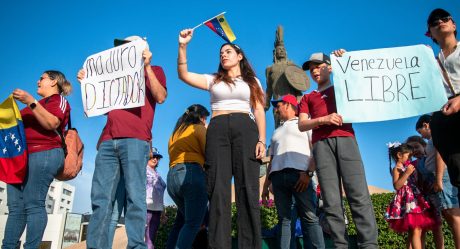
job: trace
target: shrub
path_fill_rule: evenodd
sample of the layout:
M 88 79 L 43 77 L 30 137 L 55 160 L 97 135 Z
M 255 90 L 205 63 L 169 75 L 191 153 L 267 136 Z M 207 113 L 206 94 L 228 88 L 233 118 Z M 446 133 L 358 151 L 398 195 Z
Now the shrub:
M 176 216 L 177 211 L 177 207 L 175 206 L 166 206 L 165 209 L 167 220 L 165 224 L 161 224 L 157 233 L 157 236 L 155 240 L 155 248 L 166 248 L 166 243 L 170 232 L 173 226 Z
M 273 228 L 277 225 L 278 221 L 277 211 L 275 205 L 274 200 L 270 199 L 269 198 L 266 205 L 261 202 L 263 201 L 259 201 L 260 211 L 261 225 L 262 229 L 264 229 L 269 230 Z M 232 229 L 231 236 L 233 237 L 237 237 L 237 212 L 236 203 L 232 203 Z
M 371 195 L 371 199 L 373 204 L 375 214 L 378 228 L 378 240 L 379 248 L 400 248 L 404 247 L 407 239 L 407 234 L 402 234 L 396 233 L 390 229 L 387 222 L 385 221 L 384 216 L 387 207 L 390 202 L 394 196 L 394 193 L 384 193 L 382 194 L 375 194 Z M 445 248 L 455 248 L 451 232 L 446 222 L 444 220 L 443 225 L 444 242 Z M 347 228 L 348 234 L 353 235 L 357 234 L 356 228 L 352 220 L 351 212 L 347 201 L 345 207 L 347 217 L 349 221 L 349 224 Z M 435 248 L 432 234 L 433 233 L 429 232 L 426 237 L 426 248 Z
M 393 193 L 386 193 L 382 194 L 373 194 L 371 196 L 378 228 L 378 243 L 380 248 L 404 248 L 408 236 L 405 234 L 398 234 L 389 229 L 388 224 L 384 219 L 384 215 L 387 207 L 394 195 Z M 166 206 L 166 215 L 168 218 L 166 224 L 160 226 L 155 243 L 156 248 L 165 248 L 167 239 L 174 222 L 177 210 L 175 206 Z M 261 220 L 262 228 L 268 230 L 273 228 L 277 224 L 278 219 L 275 205 L 271 199 L 266 206 L 265 206 L 260 203 L 261 211 Z M 444 220 L 443 224 L 444 242 L 445 248 L 455 248 L 451 232 L 446 222 Z M 345 201 L 345 207 L 346 213 L 349 223 L 347 230 L 349 235 L 356 235 L 357 233 L 355 225 L 353 222 L 350 209 L 348 203 Z M 235 203 L 232 203 L 231 209 L 232 215 L 232 237 L 237 237 L 237 224 L 236 220 L 237 216 L 237 212 Z M 428 232 L 426 239 L 426 248 L 435 248 L 432 233 Z

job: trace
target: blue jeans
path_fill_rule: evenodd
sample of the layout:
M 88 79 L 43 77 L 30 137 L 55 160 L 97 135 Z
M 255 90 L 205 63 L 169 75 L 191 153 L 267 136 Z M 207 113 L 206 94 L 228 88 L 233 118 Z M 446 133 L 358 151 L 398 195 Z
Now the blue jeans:
M 300 234 L 302 235 L 303 247 L 300 248 L 307 249 L 312 249 L 313 247 L 312 243 L 309 238 L 308 231 L 304 231 L 301 226 L 300 221 L 298 218 L 296 202 L 295 204 L 295 198 L 293 198 L 293 203 L 291 209 L 291 238 L 290 249 L 295 249 L 299 248 L 297 244 L 297 236 L 299 236 L 299 234 L 297 230 L 297 225 L 298 225 L 297 221 L 299 221 L 300 229 Z M 313 189 L 315 184 L 312 183 Z M 317 206 L 317 202 L 313 205 Z
M 114 237 L 114 234 L 120 218 L 126 205 L 126 196 L 125 185 L 123 177 L 123 173 L 120 177 L 120 180 L 118 185 L 114 203 L 113 204 L 113 209 L 110 223 L 109 227 L 108 242 L 108 248 L 112 248 L 113 241 Z
M 296 203 L 298 217 L 300 218 L 303 233 L 309 237 L 314 248 L 325 248 L 324 240 L 322 230 L 319 224 L 319 220 L 316 215 L 317 197 L 311 181 L 306 191 L 302 192 L 296 192 L 294 188 L 299 178 L 299 171 L 292 169 L 285 169 L 281 171 L 271 173 L 270 178 L 272 182 L 276 208 L 277 208 L 280 227 L 280 249 L 286 249 L 290 248 L 291 234 L 291 220 L 292 216 L 291 211 L 293 196 Z
M 195 163 L 186 163 L 182 164 L 177 164 L 169 170 L 167 178 L 167 189 L 169 194 L 177 206 L 178 216 L 168 238 L 167 248 L 186 249 L 190 249 L 203 221 L 203 219 L 206 213 L 208 200 L 207 196 L 205 174 L 201 166 Z
M 5 229 L 2 249 L 15 249 L 24 230 L 27 224 L 26 240 L 24 244 L 24 249 L 33 248 L 38 248 L 42 240 L 43 234 L 47 224 L 47 214 L 45 206 L 45 201 L 48 189 L 55 176 L 63 166 L 64 158 L 64 154 L 62 148 L 53 149 L 29 154 L 26 178 L 22 184 L 7 184 L 7 193 L 9 213 Z
M 145 198 L 146 194 L 145 188 L 146 182 L 146 177 L 145 168 L 147 164 L 149 149 L 149 145 L 147 141 L 131 138 L 104 140 L 100 145 L 96 158 L 95 169 L 92 182 L 91 196 L 92 208 L 93 212 L 88 227 L 87 248 L 91 248 L 104 249 L 108 248 L 109 234 L 111 220 L 113 212 L 113 204 L 115 200 L 118 185 L 120 180 L 121 171 L 125 182 L 126 200 L 126 207 L 125 224 L 128 240 L 128 244 L 127 248 L 146 248 L 144 240 L 144 233 L 147 211 Z

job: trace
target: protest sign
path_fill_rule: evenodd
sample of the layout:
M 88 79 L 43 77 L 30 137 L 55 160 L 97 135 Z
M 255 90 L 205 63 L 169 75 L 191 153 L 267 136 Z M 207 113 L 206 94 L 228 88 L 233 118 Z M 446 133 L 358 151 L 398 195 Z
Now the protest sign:
M 423 45 L 403 47 L 347 52 L 341 57 L 331 56 L 337 111 L 347 123 L 356 122 L 371 122 L 404 118 L 428 113 L 440 110 L 447 100 L 440 71 L 431 48 Z
M 100 115 L 115 109 L 123 109 L 144 106 L 145 95 L 144 61 L 142 55 L 143 51 L 146 47 L 146 42 L 143 40 L 136 40 L 90 56 L 86 60 L 83 65 L 83 68 L 86 72 L 85 78 L 81 82 L 81 88 L 84 111 L 88 117 Z

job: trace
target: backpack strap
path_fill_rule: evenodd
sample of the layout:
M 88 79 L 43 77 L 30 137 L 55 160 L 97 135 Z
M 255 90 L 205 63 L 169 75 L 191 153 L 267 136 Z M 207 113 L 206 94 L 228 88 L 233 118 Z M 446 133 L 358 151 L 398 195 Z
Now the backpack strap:
M 53 130 L 58 134 L 61 139 L 61 143 L 63 151 L 64 151 L 64 155 L 67 156 L 68 152 L 67 150 L 67 146 L 65 140 L 65 139 L 61 131 L 57 129 Z M 67 126 L 68 131 L 70 129 L 72 129 L 71 122 L 71 114 L 69 111 L 69 118 Z
M 436 57 L 436 59 L 441 69 L 442 73 L 442 74 L 444 78 L 447 83 L 450 90 L 454 97 L 456 94 L 450 79 L 448 75 L 447 71 L 444 66 L 441 62 L 438 55 L 438 57 Z

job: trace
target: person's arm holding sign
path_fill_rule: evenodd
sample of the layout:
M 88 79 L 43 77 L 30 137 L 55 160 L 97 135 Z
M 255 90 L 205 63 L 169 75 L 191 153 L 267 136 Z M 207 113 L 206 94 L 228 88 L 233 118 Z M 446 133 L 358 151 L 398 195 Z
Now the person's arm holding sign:
M 442 111 L 444 115 L 451 115 L 456 113 L 460 111 L 460 96 L 457 96 L 457 97 L 449 99 L 447 103 L 443 106 Z
M 167 93 L 165 88 L 161 85 L 156 76 L 150 64 L 152 58 L 152 54 L 148 47 L 143 51 L 144 64 L 145 70 L 150 83 L 150 89 L 151 93 L 154 98 L 155 101 L 160 104 L 164 102 L 167 96 Z

